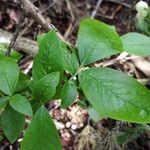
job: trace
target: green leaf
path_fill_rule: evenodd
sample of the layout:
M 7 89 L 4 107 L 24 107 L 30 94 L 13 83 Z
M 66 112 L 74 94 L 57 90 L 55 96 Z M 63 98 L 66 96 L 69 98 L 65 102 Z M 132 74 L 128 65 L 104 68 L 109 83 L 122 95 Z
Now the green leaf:
M 70 50 L 67 49 L 67 45 L 64 43 L 62 43 L 63 53 L 64 65 L 64 69 L 73 75 L 75 74 L 78 69 L 79 65 L 79 62 L 77 56 L 75 52 L 75 49 L 72 53 L 68 51 Z
M 112 69 L 106 68 L 92 68 L 94 69 L 89 69 L 84 71 L 80 73 L 79 77 L 80 85 L 82 88 L 85 95 L 90 102 L 97 111 L 102 117 L 107 117 L 119 120 L 138 123 L 146 123 L 150 122 L 150 93 L 148 89 L 142 85 L 137 81 L 134 78 L 126 76 L 126 75 L 118 71 Z
M 15 94 L 17 95 L 12 95 L 14 96 L 10 97 L 9 102 L 10 106 L 15 110 L 18 112 L 28 116 L 32 116 L 33 115 L 32 108 L 28 100 L 24 97 L 19 94 Z
M 0 56 L 6 57 L 5 56 L 5 55 L 9 47 L 9 43 L 0 43 Z M 13 60 L 17 62 L 18 61 L 21 59 L 22 56 L 23 55 L 18 52 L 13 50 L 12 50 L 10 54 L 10 56 Z
M 87 111 L 89 115 L 91 119 L 92 117 L 92 121 L 93 119 L 96 123 L 97 122 L 103 119 L 100 115 L 95 109 L 94 107 L 89 107 L 88 106 Z
M 137 33 L 134 32 L 126 34 L 121 37 L 123 45 L 124 51 L 128 52 L 130 54 L 143 56 L 147 56 L 150 55 L 150 37 Z
M 51 99 L 54 95 L 56 91 L 56 88 L 59 82 L 60 77 L 60 73 L 58 72 L 54 72 L 52 73 L 51 73 L 47 75 L 38 81 L 34 83 L 36 84 L 33 85 L 33 98 L 34 100 L 38 100 L 42 102 L 42 103 L 46 103 L 47 101 L 47 100 Z
M 56 31 L 51 30 L 40 40 L 39 45 L 39 52 L 34 61 L 32 72 L 33 80 L 36 81 L 37 81 L 46 75 L 52 72 L 56 71 L 60 71 L 62 75 L 63 69 L 63 56 L 62 51 L 61 42 L 57 36 L 55 32 Z
M 63 87 L 62 89 L 61 96 L 61 106 L 64 108 L 66 108 L 72 104 L 76 99 L 78 93 L 77 90 L 76 86 L 72 83 L 70 82 L 66 82 Z
M 148 21 L 150 19 L 146 18 L 146 20 L 145 19 L 143 20 L 143 19 L 138 20 L 137 24 L 136 24 L 136 27 L 138 30 L 139 31 L 142 32 L 144 34 L 149 36 L 150 35 L 150 25 L 149 25 L 149 21 Z M 148 19 L 148 20 L 147 19 Z
M 78 46 L 80 61 L 82 66 L 85 65 L 92 63 L 96 61 L 112 55 L 122 52 L 123 49 L 122 46 L 121 40 L 115 30 L 110 26 L 104 23 L 97 20 L 91 19 L 85 19 L 81 21 L 79 30 L 78 35 Z
M 21 54 L 18 52 L 13 50 L 10 55 L 11 58 L 16 62 L 17 62 L 22 58 L 22 54 Z
M 37 37 L 37 41 L 38 45 L 41 45 L 43 38 L 45 37 L 46 33 L 42 33 L 43 34 L 39 34 Z
M 67 78 L 66 74 L 63 74 L 62 79 L 61 77 L 60 83 L 57 87 L 56 90 L 55 94 L 52 99 L 61 99 L 61 93 L 63 85 L 64 84 L 60 84 L 62 83 L 64 83 L 68 80 L 68 76 Z
M 15 92 L 19 92 L 24 90 L 25 89 L 30 85 L 31 81 L 29 76 L 21 72 L 20 71 L 19 78 L 15 91 Z
M 7 104 L 9 97 L 5 96 L 1 97 L 0 98 L 0 109 L 3 109 Z
M 18 80 L 19 76 L 19 68 L 16 62 L 11 59 L 12 58 L 6 57 L 0 57 L 0 90 L 6 94 L 10 96 L 12 95 L 15 90 Z
M 30 102 L 32 107 L 33 113 L 34 115 L 35 113 L 40 107 L 42 105 L 39 101 L 35 100 L 31 100 Z
M 61 93 L 63 85 L 61 84 L 60 84 L 56 87 L 56 91 L 52 99 L 61 99 Z
M 79 101 L 77 101 L 77 103 L 80 107 L 85 108 L 89 108 L 87 107 L 91 106 L 88 100 L 85 96 L 83 92 L 82 93 L 80 88 L 80 90 L 79 93 L 80 91 L 79 97 Z
M 21 114 L 12 109 L 8 104 L 6 108 L 4 111 L 1 116 L 1 121 L 2 129 L 4 132 L 4 133 L 10 142 L 13 143 L 18 139 L 24 127 L 25 119 L 24 115 Z
M 0 43 L 0 55 L 3 56 L 4 56 L 7 50 L 8 50 L 8 46 L 6 45 L 9 45 L 5 43 L 4 45 L 4 43 Z
M 21 150 L 61 150 L 61 146 L 59 136 L 57 130 L 53 121 L 51 117 L 44 106 L 41 106 L 37 111 L 34 116 L 26 131 L 24 138 L 21 144 Z

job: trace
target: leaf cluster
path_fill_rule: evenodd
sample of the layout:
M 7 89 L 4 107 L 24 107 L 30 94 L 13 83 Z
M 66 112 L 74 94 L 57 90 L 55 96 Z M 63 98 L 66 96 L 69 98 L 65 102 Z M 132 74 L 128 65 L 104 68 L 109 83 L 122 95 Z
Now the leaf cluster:
M 150 123 L 150 93 L 148 89 L 132 77 L 130 77 L 119 71 L 109 68 L 99 68 L 91 67 L 91 65 L 97 61 L 107 57 L 121 53 L 124 51 L 130 54 L 145 56 L 150 55 L 150 38 L 138 33 L 129 33 L 120 37 L 114 28 L 102 22 L 92 19 L 85 19 L 81 21 L 77 41 L 77 48 L 72 48 L 58 38 L 55 31 L 52 30 L 45 34 L 38 37 L 39 52 L 35 58 L 32 70 L 32 78 L 21 72 L 15 60 L 11 57 L 0 55 L 0 87 L 1 95 L 0 99 L 1 121 L 1 126 L 5 136 L 6 136 L 11 143 L 14 143 L 19 137 L 25 126 L 25 116 L 29 116 L 32 119 L 25 132 L 23 140 L 21 144 L 21 150 L 50 150 L 61 150 L 61 143 L 54 123 L 44 105 L 50 100 L 57 98 L 61 99 L 61 107 L 66 108 L 74 103 L 77 98 L 81 106 L 87 107 L 93 119 L 99 120 L 103 118 L 110 118 L 118 120 L 136 123 Z

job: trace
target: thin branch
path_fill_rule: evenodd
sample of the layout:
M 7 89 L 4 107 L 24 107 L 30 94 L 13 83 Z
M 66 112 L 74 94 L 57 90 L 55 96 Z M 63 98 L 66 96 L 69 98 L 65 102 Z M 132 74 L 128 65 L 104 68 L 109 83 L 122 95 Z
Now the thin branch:
M 31 2 L 29 1 L 31 0 L 18 0 L 21 2 L 22 6 L 22 8 L 25 12 L 25 13 L 31 17 L 42 26 L 42 28 L 46 30 L 46 31 L 50 31 L 48 30 L 55 28 L 52 24 L 48 23 L 42 15 L 41 11 Z
M 75 17 L 71 7 L 70 1 L 69 0 L 65 0 L 69 11 L 70 13 L 71 19 L 73 23 L 75 21 Z
M 121 0 L 105 0 L 108 1 L 113 2 L 119 4 L 128 8 L 131 8 L 132 6 L 126 3 Z
M 60 34 L 53 24 L 50 23 L 46 21 L 46 20 L 43 16 L 40 10 L 29 0 L 19 0 L 22 5 L 22 9 L 24 10 L 27 15 L 28 15 L 34 20 L 42 26 L 42 28 L 46 30 L 47 31 L 52 30 L 50 29 L 55 29 L 59 38 L 64 41 L 69 45 L 67 46 L 71 46 L 71 44 L 65 41 L 64 37 Z
M 103 1 L 104 0 L 98 0 L 98 1 L 94 10 L 91 15 L 92 20 L 93 19 L 97 13 L 98 9 Z
M 14 46 L 14 49 L 18 51 L 22 51 L 28 54 L 32 57 L 34 57 L 38 52 L 38 47 L 36 42 L 27 38 L 23 37 L 19 37 L 16 42 Z M 7 39 L 12 39 L 13 35 L 13 34 L 4 30 L 0 29 L 0 37 L 3 37 Z
M 22 25 L 25 15 L 24 14 L 20 16 L 18 24 L 15 32 L 14 33 L 8 48 L 8 51 L 6 53 L 7 56 L 9 56 L 11 52 L 12 48 L 13 49 L 17 39 L 19 35 L 19 33 L 21 29 Z

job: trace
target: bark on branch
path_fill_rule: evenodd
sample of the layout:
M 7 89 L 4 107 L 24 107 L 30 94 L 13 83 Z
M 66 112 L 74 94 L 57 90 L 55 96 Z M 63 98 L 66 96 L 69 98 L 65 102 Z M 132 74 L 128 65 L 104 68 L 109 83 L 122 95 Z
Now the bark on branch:
M 31 1 L 30 3 L 30 0 L 18 0 L 20 1 L 23 8 L 22 8 L 25 12 L 25 13 L 31 17 L 42 26 L 42 28 L 46 30 L 46 31 L 50 31 L 48 30 L 52 29 L 53 26 L 45 20 L 45 19 L 42 15 L 42 14 L 39 9 L 35 6 L 34 5 Z
M 42 28 L 46 30 L 47 31 L 51 30 L 52 29 L 56 29 L 57 33 L 57 34 L 61 40 L 62 39 L 64 41 L 65 41 L 64 37 L 61 35 L 55 27 L 55 26 L 48 22 L 46 20 L 43 16 L 40 10 L 29 0 L 18 0 L 21 2 L 22 6 L 22 8 L 28 16 L 29 16 L 39 24 L 43 27 Z M 70 45 L 72 44 L 68 43 L 66 44 Z

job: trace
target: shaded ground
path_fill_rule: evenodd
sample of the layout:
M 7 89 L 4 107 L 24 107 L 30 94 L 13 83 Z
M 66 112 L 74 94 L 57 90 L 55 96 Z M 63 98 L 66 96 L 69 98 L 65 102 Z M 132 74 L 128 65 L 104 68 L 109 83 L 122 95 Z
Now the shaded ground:
M 96 124 L 92 122 L 87 113 L 86 110 L 81 109 L 75 104 L 66 110 L 60 109 L 60 101 L 53 101 L 48 104 L 47 107 L 50 113 L 53 117 L 60 134 L 63 146 L 65 150 L 91 150 L 96 148 L 94 147 L 100 143 L 103 147 L 97 149 L 108 149 L 112 150 L 116 149 L 139 150 L 146 150 L 150 149 L 150 132 L 143 134 L 138 138 L 132 139 L 123 146 L 121 148 L 118 144 L 117 146 L 114 136 L 116 132 L 116 126 L 117 122 L 113 120 L 107 119 L 100 122 Z M 90 17 L 92 13 L 95 9 L 97 4 L 97 0 L 73 0 L 68 2 L 68 0 L 34 0 L 34 4 L 39 7 L 46 19 L 52 22 L 57 28 L 64 36 L 67 40 L 74 44 L 76 43 L 77 32 L 80 20 L 86 17 Z M 95 18 L 104 22 L 115 26 L 120 35 L 132 31 L 136 31 L 135 24 L 135 16 L 136 12 L 134 6 L 137 0 L 129 0 L 119 1 L 103 0 L 103 2 L 100 6 L 95 16 Z M 0 0 L 0 28 L 1 28 L 10 32 L 14 32 L 18 23 L 20 14 L 18 9 L 19 7 L 15 4 L 13 0 Z M 106 59 L 104 64 L 101 66 L 109 66 L 120 70 L 139 79 L 148 78 L 149 76 L 140 70 L 132 61 L 114 62 L 112 60 Z M 22 35 L 31 39 L 36 40 L 37 34 L 43 32 L 44 32 L 41 28 L 37 23 L 30 19 L 26 18 L 24 24 L 22 28 Z M 20 137 L 19 141 L 11 145 L 4 139 L 0 145 L 0 150 L 7 150 L 11 149 L 16 150 L 21 140 Z M 20 67 L 26 66 L 33 59 L 26 56 L 24 56 Z M 101 138 L 104 136 L 109 137 L 107 141 L 102 143 Z M 96 65 L 100 65 L 101 62 L 97 62 Z M 135 125 L 130 125 L 129 127 L 133 128 Z M 144 59 L 149 61 L 148 57 Z M 109 133 L 111 135 L 106 135 Z

